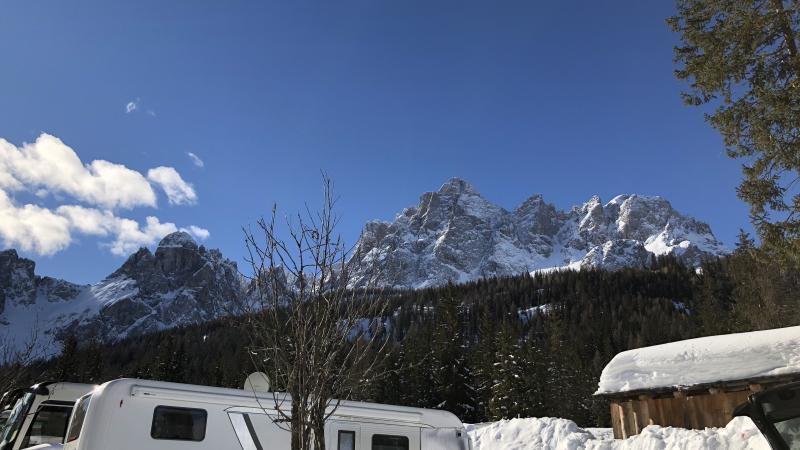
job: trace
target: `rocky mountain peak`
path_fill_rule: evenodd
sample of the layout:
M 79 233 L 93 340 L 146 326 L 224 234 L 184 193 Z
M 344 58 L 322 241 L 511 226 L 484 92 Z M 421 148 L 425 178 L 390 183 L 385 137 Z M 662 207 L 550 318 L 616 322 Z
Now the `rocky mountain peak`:
M 545 202 L 541 195 L 533 195 L 512 212 L 490 203 L 463 179 L 449 179 L 438 191 L 422 194 L 419 206 L 408 208 L 392 223 L 374 222 L 366 226 L 350 263 L 354 287 L 373 283 L 388 287 L 416 288 L 468 281 L 483 277 L 515 275 L 541 269 L 560 268 L 602 267 L 613 270 L 623 267 L 644 266 L 655 255 L 672 254 L 695 266 L 705 257 L 725 254 L 725 248 L 713 235 L 708 225 L 680 214 L 663 198 L 621 194 L 604 205 L 597 195 L 566 213 Z
M 156 249 L 154 257 L 156 265 L 162 274 L 166 275 L 192 272 L 198 268 L 203 258 L 195 241 L 188 233 L 179 231 L 165 236 L 160 242 Z
M 157 248 L 171 248 L 178 247 L 190 249 L 196 249 L 199 247 L 190 234 L 184 231 L 176 231 L 165 236 L 159 243 Z
M 469 183 L 461 178 L 453 177 L 441 186 L 438 192 L 441 194 L 455 195 L 466 194 L 479 195 L 473 186 Z
M 53 278 L 35 276 L 33 262 L 19 257 L 14 250 L 0 252 L 0 308 L 0 326 L 24 326 L 33 316 L 43 323 L 37 325 L 45 333 L 52 334 L 44 340 L 49 342 L 67 330 L 83 336 L 93 336 L 110 340 L 182 325 L 210 320 L 232 311 L 244 292 L 244 284 L 235 263 L 223 257 L 219 250 L 208 250 L 198 245 L 186 232 L 176 232 L 163 238 L 154 252 L 142 247 L 127 259 L 117 270 L 100 282 L 91 285 L 81 286 Z
M 12 301 L 26 303 L 32 302 L 35 297 L 36 278 L 35 275 L 35 263 L 31 260 L 25 258 L 21 258 L 13 248 L 9 250 L 0 251 L 0 314 L 5 308 L 7 301 Z
M 546 203 L 541 194 L 535 194 L 523 202 L 513 213 L 515 223 L 518 229 L 523 235 L 552 236 L 558 231 L 558 213 L 554 205 Z
M 18 255 L 17 251 L 13 249 L 0 251 L 0 283 L 3 283 L 3 280 L 9 280 L 13 277 L 22 277 L 32 279 L 35 277 L 35 262 L 26 258 L 22 258 Z M 0 284 L 1 287 L 5 284 Z
M 152 265 L 153 255 L 149 249 L 145 247 L 142 247 L 133 254 L 124 262 L 122 266 L 110 275 L 109 278 L 113 278 L 119 276 L 134 276 L 134 274 L 145 272 Z

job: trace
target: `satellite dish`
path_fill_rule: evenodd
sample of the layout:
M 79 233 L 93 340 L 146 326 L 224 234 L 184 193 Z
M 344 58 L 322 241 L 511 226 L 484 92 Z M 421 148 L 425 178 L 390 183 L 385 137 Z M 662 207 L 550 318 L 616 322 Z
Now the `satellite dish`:
M 270 391 L 270 384 L 269 377 L 265 373 L 261 372 L 254 372 L 247 377 L 244 384 L 244 389 L 248 391 L 255 392 L 263 392 L 265 393 Z

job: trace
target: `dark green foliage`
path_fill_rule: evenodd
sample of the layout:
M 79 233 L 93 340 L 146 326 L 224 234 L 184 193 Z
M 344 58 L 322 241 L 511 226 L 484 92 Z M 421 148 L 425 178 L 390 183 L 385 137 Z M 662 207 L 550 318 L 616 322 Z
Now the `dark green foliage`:
M 59 356 L 55 362 L 55 366 L 52 372 L 56 380 L 70 380 L 73 375 L 71 375 L 79 372 L 78 347 L 79 344 L 77 339 L 74 335 L 70 334 L 62 338 L 60 342 L 61 351 Z
M 582 425 L 608 425 L 608 404 L 592 396 L 603 368 L 614 355 L 624 350 L 721 332 L 741 331 L 799 324 L 800 315 L 788 305 L 797 299 L 798 273 L 776 270 L 745 237 L 737 250 L 728 258 L 706 262 L 700 273 L 669 258 L 658 259 L 650 268 L 608 272 L 592 270 L 486 280 L 443 288 L 391 293 L 389 325 L 393 341 L 383 368 L 387 374 L 355 394 L 357 399 L 430 408 L 437 407 L 453 411 L 466 421 L 475 422 L 521 416 L 553 416 L 570 418 Z M 245 377 L 254 367 L 246 348 L 249 342 L 238 318 L 194 326 L 183 327 L 105 345 L 64 340 L 64 356 L 37 366 L 49 378 L 93 382 L 123 377 L 138 377 L 228 387 L 241 387 Z M 31 383 L 43 375 L 31 376 Z
M 725 329 L 733 331 L 744 331 L 773 328 L 800 324 L 800 271 L 786 266 L 770 252 L 756 247 L 746 234 L 742 233 L 737 247 L 733 255 L 719 262 L 716 274 L 708 270 L 703 278 L 722 279 L 716 283 L 725 283 L 726 288 L 718 291 L 715 301 L 725 308 L 720 311 L 708 311 L 709 321 L 718 320 L 727 322 Z
M 796 0 L 677 0 L 677 15 L 667 20 L 674 31 L 680 34 L 681 44 L 675 48 L 676 76 L 688 82 L 691 91 L 683 95 L 686 103 L 693 105 L 711 104 L 715 110 L 706 115 L 707 121 L 721 133 L 729 156 L 741 160 L 744 178 L 737 190 L 739 196 L 750 205 L 752 220 L 764 245 L 764 250 L 796 268 L 800 266 L 800 196 L 796 187 L 800 165 L 800 61 L 797 43 L 797 33 L 800 26 L 800 5 Z
M 525 381 L 528 377 L 526 370 L 528 365 L 521 348 L 519 334 L 505 321 L 493 337 L 494 343 L 494 352 L 491 356 L 491 366 L 486 368 L 491 375 L 488 388 L 485 392 L 486 398 L 486 411 L 488 419 L 495 420 L 526 416 L 527 388 Z

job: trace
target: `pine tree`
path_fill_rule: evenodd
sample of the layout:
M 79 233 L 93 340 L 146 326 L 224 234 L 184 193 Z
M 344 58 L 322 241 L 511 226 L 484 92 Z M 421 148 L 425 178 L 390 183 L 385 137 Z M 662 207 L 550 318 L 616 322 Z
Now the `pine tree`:
M 507 419 L 522 416 L 526 412 L 524 407 L 527 397 L 524 368 L 523 354 L 520 349 L 518 335 L 508 322 L 504 322 L 495 338 L 494 369 L 493 373 L 494 379 L 489 391 L 491 395 L 488 404 L 487 412 L 491 420 Z
M 70 333 L 61 339 L 61 352 L 56 364 L 55 371 L 56 379 L 63 381 L 74 381 L 78 380 L 80 376 L 78 368 L 78 339 L 74 334 Z
M 399 355 L 401 370 L 400 396 L 401 404 L 418 407 L 431 408 L 437 406 L 437 396 L 435 390 L 434 359 L 431 345 L 432 333 L 430 326 L 421 325 L 413 328 L 402 345 Z
M 676 72 L 677 78 L 688 81 L 691 92 L 683 94 L 686 103 L 692 105 L 712 104 L 716 109 L 706 116 L 708 122 L 721 133 L 729 156 L 743 160 L 743 179 L 737 190 L 738 195 L 750 205 L 751 217 L 767 252 L 781 257 L 789 266 L 800 267 L 800 200 L 794 187 L 800 171 L 800 100 L 800 56 L 797 43 L 797 31 L 800 26 L 800 9 L 797 3 L 783 0 L 746 1 L 728 0 L 677 0 L 677 15 L 668 19 L 668 23 L 680 36 L 682 43 L 675 48 L 675 59 L 679 66 Z
M 573 341 L 567 337 L 567 328 L 562 315 L 564 310 L 551 313 L 546 324 L 546 332 L 548 336 L 548 363 L 546 387 L 547 396 L 552 402 L 552 410 L 555 416 L 571 419 L 579 423 L 587 423 L 592 384 L 596 384 L 596 380 L 586 380 L 584 365 Z
M 529 339 L 524 343 L 524 347 L 522 352 L 523 358 L 520 363 L 524 377 L 522 381 L 523 401 L 524 405 L 523 416 L 530 417 L 540 417 L 547 416 L 550 408 L 550 404 L 545 387 L 547 383 L 548 370 L 548 363 L 547 356 L 542 343 L 534 337 Z
M 719 260 L 710 260 L 704 262 L 702 266 L 702 275 L 699 282 L 694 316 L 698 323 L 699 333 L 703 335 L 715 335 L 729 333 L 734 331 L 730 312 L 733 304 L 733 285 L 724 262 Z
M 464 335 L 465 320 L 464 307 L 459 301 L 454 299 L 451 285 L 435 306 L 436 325 L 433 337 L 433 355 L 435 392 L 437 399 L 437 408 L 448 410 L 464 420 L 473 418 L 476 408 L 476 401 L 475 390 L 472 383 L 472 376 L 467 357 L 466 342 Z
M 385 376 L 374 381 L 368 385 L 366 395 L 363 396 L 363 400 L 372 401 L 379 403 L 398 405 L 403 404 L 403 399 L 401 394 L 403 375 L 400 356 L 401 348 L 399 344 L 387 350 L 389 352 L 383 361 L 383 367 L 381 371 L 385 373 Z
M 92 339 L 88 345 L 82 358 L 85 362 L 83 368 L 83 373 L 81 380 L 88 383 L 100 383 L 104 382 L 103 375 L 104 362 L 101 344 L 97 339 Z
M 761 248 L 756 247 L 752 239 L 742 231 L 736 250 L 728 259 L 728 266 L 725 276 L 731 278 L 733 303 L 732 313 L 735 331 L 745 331 L 795 325 L 800 323 L 800 310 L 797 306 L 800 299 L 796 294 L 800 288 L 800 270 L 786 267 Z
M 473 369 L 473 382 L 475 387 L 476 403 L 475 422 L 487 420 L 490 416 L 488 411 L 490 401 L 492 397 L 492 387 L 496 379 L 495 372 L 496 334 L 497 326 L 490 309 L 484 306 L 480 314 L 480 321 L 478 326 L 477 339 L 473 349 L 470 353 L 470 364 Z

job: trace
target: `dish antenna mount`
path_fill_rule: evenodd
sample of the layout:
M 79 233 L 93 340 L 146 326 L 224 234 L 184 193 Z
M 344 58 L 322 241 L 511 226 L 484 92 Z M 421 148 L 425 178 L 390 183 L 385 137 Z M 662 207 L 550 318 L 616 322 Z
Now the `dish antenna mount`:
M 254 372 L 247 377 L 244 384 L 244 390 L 257 393 L 260 392 L 265 393 L 270 391 L 270 382 L 269 378 L 265 373 L 261 372 Z

